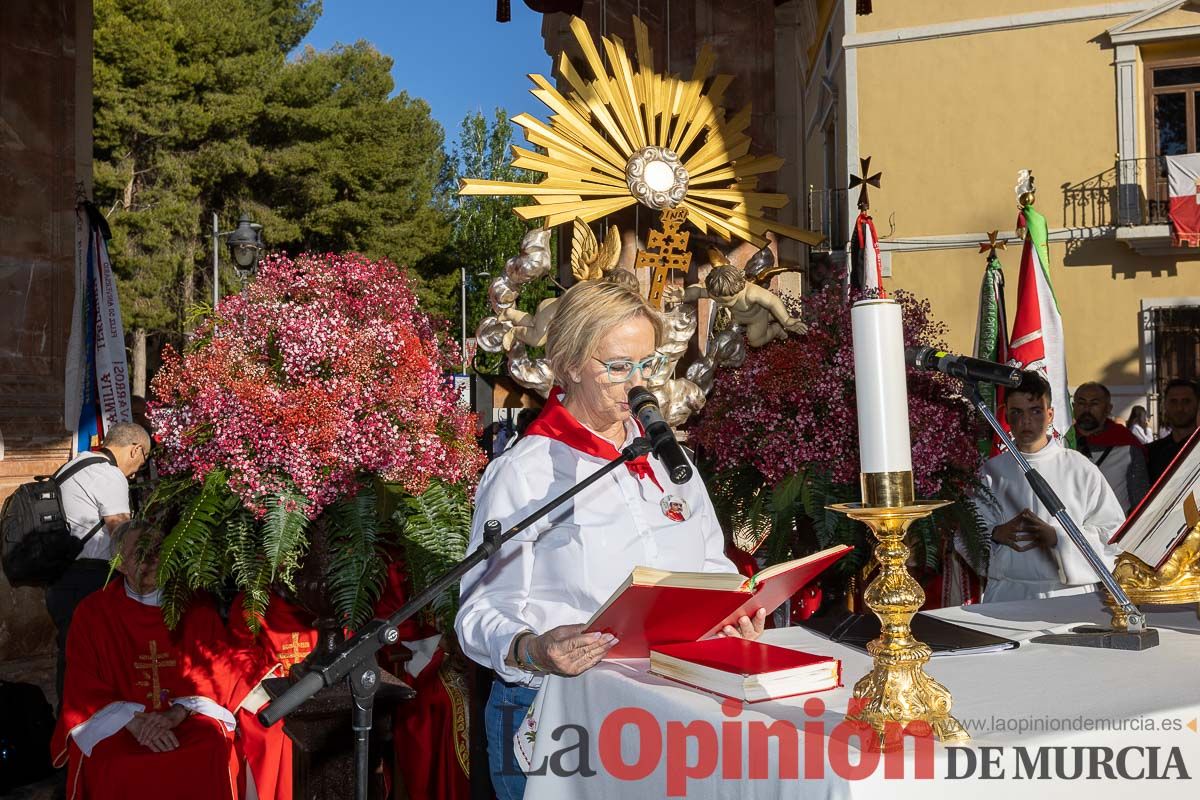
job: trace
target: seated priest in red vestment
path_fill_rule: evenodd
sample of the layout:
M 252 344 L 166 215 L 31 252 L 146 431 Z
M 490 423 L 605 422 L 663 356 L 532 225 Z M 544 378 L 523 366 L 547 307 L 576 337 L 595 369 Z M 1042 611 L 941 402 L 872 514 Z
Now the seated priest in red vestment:
M 464 657 L 451 658 L 444 650 L 443 638 L 422 613 L 399 625 L 399 647 L 387 647 L 379 653 L 379 664 L 417 690 L 417 696 L 396 708 L 394 729 L 396 765 L 408 796 L 412 798 L 438 798 L 442 800 L 465 800 L 470 797 L 468 748 L 468 705 Z M 396 556 L 389 564 L 387 583 L 376 606 L 377 616 L 387 616 L 403 606 L 408 598 L 407 577 L 403 562 Z
M 461 653 L 454 656 L 447 652 L 445 638 L 436 634 L 429 639 L 407 643 L 414 651 L 414 659 L 406 665 L 407 675 L 402 677 L 417 691 L 417 696 L 400 707 L 397 712 L 394 730 L 397 766 L 410 798 L 435 797 L 444 800 L 465 800 L 470 797 L 469 765 L 468 695 L 464 659 Z
M 228 622 L 238 676 L 231 702 L 238 721 L 237 749 L 246 766 L 243 796 L 274 800 L 292 800 L 292 744 L 281 723 L 266 729 L 255 715 L 270 699 L 260 683 L 266 677 L 286 677 L 293 666 L 306 658 L 316 645 L 317 635 L 311 615 L 278 595 L 272 595 L 266 611 L 260 620 L 258 633 L 253 632 L 245 615 L 243 596 L 239 594 L 231 608 Z
M 178 800 L 232 800 L 236 795 L 236 759 L 232 745 L 236 720 L 224 706 L 229 686 L 225 627 L 212 604 L 196 599 L 173 631 L 163 621 L 156 579 L 162 533 L 146 523 L 134 520 L 121 525 L 113 535 L 123 577 L 83 600 L 76 610 L 67 641 L 68 664 L 61 710 L 51 747 L 56 766 L 68 765 L 67 797 L 77 800 L 105 800 L 109 798 L 168 797 Z

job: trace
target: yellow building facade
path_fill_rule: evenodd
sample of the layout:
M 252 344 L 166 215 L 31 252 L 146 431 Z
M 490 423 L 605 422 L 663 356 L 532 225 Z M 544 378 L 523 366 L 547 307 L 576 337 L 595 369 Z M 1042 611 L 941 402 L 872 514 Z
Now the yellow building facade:
M 1005 267 L 1010 324 L 1015 308 L 1020 252 L 1014 233 L 1017 209 L 1014 191 L 1018 169 L 1034 171 L 1038 209 L 1048 220 L 1052 277 L 1064 322 L 1070 386 L 1097 379 L 1111 388 L 1119 416 L 1135 403 L 1156 410 L 1158 389 L 1172 377 L 1194 377 L 1200 362 L 1200 250 L 1171 247 L 1162 156 L 1200 150 L 1200 3 L 1147 1 L 1097 3 L 1093 0 L 875 0 L 873 14 L 857 17 L 853 0 L 813 3 L 803 53 L 803 144 L 809 220 L 830 234 L 830 253 L 809 253 L 810 266 L 825 260 L 841 264 L 858 192 L 845 192 L 849 175 L 859 174 L 860 157 L 871 156 L 871 171 L 882 170 L 882 187 L 871 191 L 871 211 L 881 239 L 886 286 L 909 290 L 932 301 L 934 314 L 950 326 L 949 346 L 960 352 L 972 351 L 985 258 L 977 246 L 994 229 L 1013 244 L 1001 257 Z

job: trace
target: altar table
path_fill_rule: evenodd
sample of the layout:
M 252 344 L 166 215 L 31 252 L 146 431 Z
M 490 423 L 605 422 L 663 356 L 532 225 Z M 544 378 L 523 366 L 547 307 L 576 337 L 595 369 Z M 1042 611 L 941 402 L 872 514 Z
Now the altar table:
M 934 658 L 925 670 L 953 692 L 953 713 L 973 737 L 969 743 L 949 746 L 907 739 L 902 761 L 864 752 L 842 723 L 854 682 L 871 669 L 870 657 L 798 627 L 765 632 L 764 641 L 843 659 L 843 688 L 789 699 L 743 705 L 649 674 L 648 660 L 608 661 L 576 678 L 548 677 L 537 702 L 536 734 L 530 744 L 533 765 L 545 773 L 529 775 L 525 800 L 628 800 L 681 796 L 691 798 L 993 798 L 1200 798 L 1200 624 L 1195 606 L 1148 608 L 1149 624 L 1160 631 L 1161 645 L 1139 653 L 1034 643 L 1028 640 L 1043 632 L 1063 632 L 1080 623 L 1105 624 L 1109 618 L 1096 594 L 1042 600 L 969 606 L 932 612 L 938 616 L 1020 641 L 1017 650 Z M 764 746 L 763 726 L 780 721 L 787 730 Z M 779 752 L 781 746 L 795 757 L 796 770 Z

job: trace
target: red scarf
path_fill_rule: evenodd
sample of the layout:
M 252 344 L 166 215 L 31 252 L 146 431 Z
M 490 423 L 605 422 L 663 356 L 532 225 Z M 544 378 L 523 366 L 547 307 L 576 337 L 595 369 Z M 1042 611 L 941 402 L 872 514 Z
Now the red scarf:
M 584 427 L 561 403 L 562 390 L 554 386 L 545 406 L 535 420 L 526 430 L 526 435 L 541 436 L 559 441 L 582 453 L 609 461 L 617 458 L 621 454 L 610 442 Z M 654 474 L 646 456 L 642 455 L 625 463 L 631 474 L 640 479 L 649 478 L 659 490 L 664 491 Z M 635 419 L 640 433 L 644 435 L 639 422 Z
M 1086 436 L 1076 427 L 1075 432 L 1078 441 L 1084 439 L 1093 450 L 1112 447 L 1129 446 L 1140 451 L 1144 451 L 1144 445 L 1124 426 L 1111 419 L 1106 419 L 1104 424 L 1100 431 Z

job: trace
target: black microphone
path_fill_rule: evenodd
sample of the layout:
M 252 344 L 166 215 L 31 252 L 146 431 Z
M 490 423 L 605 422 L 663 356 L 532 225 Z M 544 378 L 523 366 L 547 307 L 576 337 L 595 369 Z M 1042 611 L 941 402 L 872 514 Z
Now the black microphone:
M 667 467 L 671 481 L 676 484 L 683 484 L 690 480 L 693 473 L 692 468 L 670 427 L 662 416 L 657 400 L 651 392 L 643 387 L 633 387 L 627 395 L 631 411 L 641 424 L 651 444 L 653 452 L 663 464 Z
M 1023 370 L 994 362 L 947 353 L 928 346 L 905 349 L 905 359 L 907 364 L 918 369 L 941 372 L 964 381 L 973 382 L 984 382 L 1012 388 L 1019 387 L 1024 374 Z

